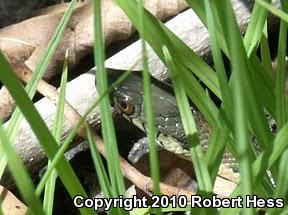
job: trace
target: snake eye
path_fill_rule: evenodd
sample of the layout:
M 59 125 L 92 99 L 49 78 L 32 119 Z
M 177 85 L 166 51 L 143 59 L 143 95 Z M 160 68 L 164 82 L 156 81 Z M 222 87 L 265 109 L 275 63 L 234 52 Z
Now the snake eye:
M 123 113 L 129 115 L 131 115 L 134 111 L 134 106 L 130 98 L 129 97 L 125 97 L 119 100 L 121 101 L 118 102 L 118 106 Z

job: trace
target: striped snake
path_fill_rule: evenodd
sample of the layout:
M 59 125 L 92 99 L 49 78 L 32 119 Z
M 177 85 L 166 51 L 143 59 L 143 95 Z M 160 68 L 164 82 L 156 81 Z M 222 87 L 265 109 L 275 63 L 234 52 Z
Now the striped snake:
M 152 91 L 154 118 L 154 124 L 156 129 L 157 135 L 156 141 L 158 145 L 167 150 L 180 156 L 190 160 L 189 148 L 184 131 L 183 126 L 175 97 L 169 85 L 153 80 L 151 85 Z M 143 80 L 139 75 L 133 73 L 120 85 L 116 87 L 112 94 L 112 102 L 118 113 L 142 130 L 147 133 L 144 105 Z M 211 128 L 200 112 L 191 104 L 191 109 L 196 125 L 201 145 L 204 152 L 207 151 L 209 140 L 212 132 Z M 229 152 L 225 152 L 221 163 L 235 170 L 237 169 L 237 164 L 235 158 Z M 132 155 L 137 157 L 141 156 L 141 150 L 139 150 Z M 142 146 L 143 148 L 147 148 L 147 146 Z M 136 154 L 135 153 L 140 153 L 140 155 Z

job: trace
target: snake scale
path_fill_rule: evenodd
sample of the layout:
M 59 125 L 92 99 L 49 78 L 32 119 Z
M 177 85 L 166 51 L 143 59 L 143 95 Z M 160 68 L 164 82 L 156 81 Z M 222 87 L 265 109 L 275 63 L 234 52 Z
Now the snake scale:
M 184 131 L 175 96 L 174 97 L 171 87 L 158 81 L 154 80 L 151 84 L 154 116 L 154 124 L 156 129 L 157 135 L 156 141 L 158 145 L 169 151 L 187 159 L 190 160 L 189 148 Z M 118 113 L 142 130 L 147 133 L 144 105 L 143 80 L 138 74 L 132 74 L 120 85 L 116 87 L 112 94 L 112 102 Z M 203 152 L 207 151 L 209 140 L 212 132 L 211 128 L 200 112 L 191 104 L 191 109 L 196 125 Z M 225 152 L 223 158 L 222 163 L 234 170 L 237 168 L 237 164 L 233 156 L 229 152 Z

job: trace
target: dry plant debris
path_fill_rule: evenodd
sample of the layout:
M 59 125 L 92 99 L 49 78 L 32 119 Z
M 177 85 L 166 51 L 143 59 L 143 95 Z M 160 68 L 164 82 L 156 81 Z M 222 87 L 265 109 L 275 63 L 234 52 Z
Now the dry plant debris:
M 8 59 L 12 58 L 20 63 L 24 63 L 32 72 L 35 68 L 41 55 L 45 49 L 61 18 L 67 5 L 60 4 L 60 5 L 40 11 L 40 15 L 10 26 L 0 29 L 0 50 L 6 55 Z M 66 30 L 45 74 L 44 79 L 48 80 L 60 71 L 64 58 L 66 50 L 69 49 L 69 63 L 70 68 L 74 68 L 79 62 L 79 61 L 92 52 L 93 42 L 93 20 L 92 3 L 79 3 L 73 14 Z M 112 42 L 129 38 L 136 30 L 125 14 L 110 0 L 101 0 L 103 29 L 106 47 Z M 162 20 L 172 16 L 185 9 L 188 6 L 184 0 L 156 0 L 146 0 L 144 4 L 147 9 L 154 15 Z M 9 117 L 14 108 L 11 98 L 6 98 L 7 102 L 3 100 L 0 107 L 0 117 L 3 119 Z M 0 92 L 0 98 L 2 98 L 2 94 L 8 97 L 4 90 Z M 7 108 L 1 108 L 5 106 Z

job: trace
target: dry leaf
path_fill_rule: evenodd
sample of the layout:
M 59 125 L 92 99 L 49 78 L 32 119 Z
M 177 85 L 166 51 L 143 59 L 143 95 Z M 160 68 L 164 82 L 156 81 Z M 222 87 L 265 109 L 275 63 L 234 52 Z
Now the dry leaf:
M 0 30 L 0 50 L 10 59 L 12 58 L 20 63 L 24 62 L 33 72 L 41 55 L 45 49 L 59 22 L 63 14 L 63 5 L 59 6 L 54 6 L 53 10 L 48 11 L 46 15 L 37 16 L 14 25 L 9 26 Z M 70 49 L 69 64 L 71 69 L 84 57 L 92 53 L 93 47 L 93 21 L 92 2 L 86 4 L 78 5 L 73 14 L 66 30 L 43 78 L 48 80 L 60 71 L 66 50 Z M 123 12 L 110 0 L 101 0 L 102 14 L 102 18 L 105 43 L 106 46 L 114 41 L 127 39 L 135 32 L 135 28 Z M 174 15 L 188 6 L 184 0 L 156 0 L 146 0 L 144 3 L 147 9 L 153 14 L 161 19 L 165 19 Z M 8 117 L 13 107 L 11 107 L 10 111 L 2 113 L 1 116 Z M 1 112 L 3 106 L 0 106 Z M 2 98 L 1 93 L 0 98 Z
M 27 208 L 20 200 L 16 198 L 14 194 L 12 194 L 9 190 L 4 187 L 0 185 L 0 189 L 2 206 L 1 208 L 4 215 L 22 215 L 26 214 L 27 210 Z

